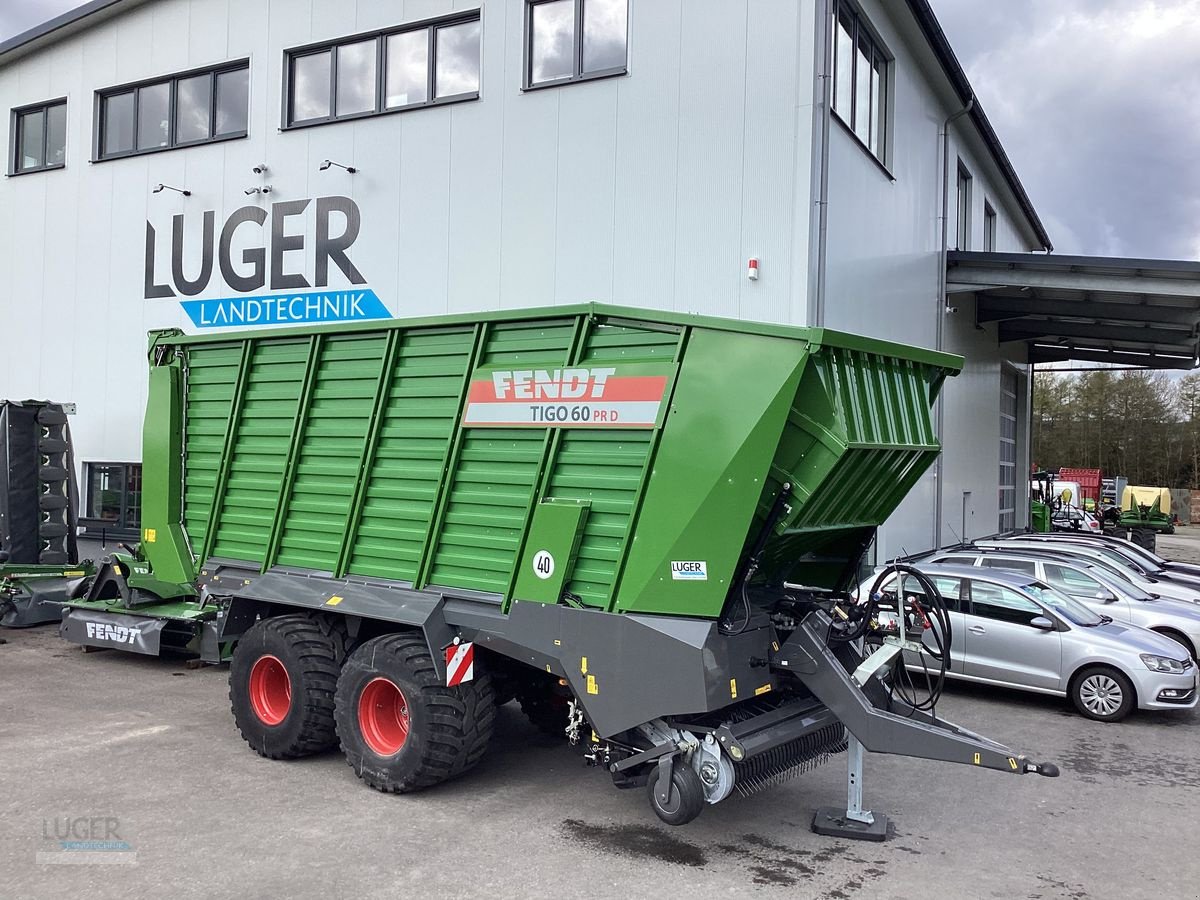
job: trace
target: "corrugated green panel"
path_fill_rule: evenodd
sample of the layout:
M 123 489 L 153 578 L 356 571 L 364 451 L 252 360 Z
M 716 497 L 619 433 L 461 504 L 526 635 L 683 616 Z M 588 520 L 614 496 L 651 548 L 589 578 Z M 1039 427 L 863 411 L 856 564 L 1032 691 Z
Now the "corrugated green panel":
M 779 528 L 809 530 L 881 525 L 927 468 L 938 449 L 929 403 L 929 368 L 921 363 L 852 350 L 826 347 L 810 358 L 778 448 L 756 518 L 764 520 L 771 502 L 784 480 L 793 484 L 792 511 Z
M 254 343 L 240 419 L 236 424 L 236 437 L 213 550 L 215 556 L 262 563 L 275 517 L 281 481 L 293 431 L 298 402 L 306 368 L 309 340 L 304 339 L 261 341 Z
M 460 411 L 458 399 L 468 372 L 473 339 L 473 328 L 414 330 L 403 335 L 390 384 L 374 464 L 369 474 L 360 526 L 347 569 L 352 574 L 410 581 L 414 580 L 442 478 L 442 468 Z
M 507 323 L 491 328 L 479 365 L 484 366 L 511 364 L 516 365 L 550 367 L 561 366 L 566 363 L 565 357 L 576 323 L 574 317 L 538 321 Z
M 503 593 L 507 590 L 522 536 L 526 515 L 538 477 L 545 436 L 541 429 L 474 429 L 465 434 L 452 482 L 451 492 L 436 548 L 429 580 L 432 584 Z
M 611 599 L 620 564 L 620 558 L 654 441 L 655 432 L 635 430 L 605 431 L 580 429 L 564 431 L 545 497 L 591 501 L 572 576 L 565 588 L 590 606 L 606 607 Z M 627 325 L 598 325 L 589 332 L 580 365 L 593 365 L 611 362 L 673 361 L 680 339 L 677 330 L 651 331 Z
M 597 364 L 605 362 L 646 362 L 674 360 L 679 340 L 680 329 L 649 330 L 629 325 L 596 324 L 589 335 L 585 354 L 581 362 L 585 364 Z
M 203 545 L 235 387 L 241 355 L 241 345 L 236 343 L 191 347 L 188 353 L 187 396 L 185 411 L 184 524 L 194 551 L 198 554 Z
M 452 477 L 444 518 L 434 549 L 429 583 L 505 594 L 508 589 L 538 480 L 547 437 L 545 429 L 471 429 L 465 433 Z M 565 366 L 576 324 L 572 318 L 506 323 L 491 327 L 478 364 L 551 368 Z
M 644 430 L 613 431 L 580 429 L 564 432 L 546 497 L 557 499 L 586 499 L 591 501 L 572 577 L 566 589 L 579 596 L 585 604 L 604 607 L 610 600 L 619 565 L 621 552 L 635 505 L 654 434 Z
M 830 349 L 817 362 L 829 371 L 845 418 L 847 440 L 852 444 L 928 447 L 936 444 L 929 401 L 925 367 L 914 362 L 848 350 Z
M 358 474 L 358 466 L 371 416 L 386 337 L 383 333 L 327 338 L 323 344 L 304 429 L 295 464 L 295 472 L 275 564 L 332 572 L 337 559 Z

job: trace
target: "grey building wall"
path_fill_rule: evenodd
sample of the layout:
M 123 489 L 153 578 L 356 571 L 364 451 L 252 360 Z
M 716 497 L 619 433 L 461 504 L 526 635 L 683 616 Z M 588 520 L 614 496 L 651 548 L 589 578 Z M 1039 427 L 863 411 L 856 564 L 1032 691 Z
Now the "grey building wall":
M 942 242 L 942 178 L 948 173 L 949 214 L 945 229 L 952 248 L 957 235 L 956 184 L 958 159 L 972 174 L 970 219 L 971 249 L 982 249 L 985 199 L 997 213 L 997 250 L 1013 252 L 1032 249 L 1037 243 L 1000 173 L 964 117 L 950 126 L 949 164 L 944 171 L 941 134 L 946 120 L 962 107 L 937 72 L 933 56 L 900 5 L 864 0 L 858 5 L 892 59 L 889 149 L 883 167 L 835 115 L 830 137 L 827 273 L 824 318 L 827 326 L 928 347 L 938 347 L 939 318 L 944 329 L 940 348 L 966 357 L 963 374 L 949 381 L 943 393 L 942 530 L 935 538 L 932 517 L 939 471 L 931 468 L 879 535 L 880 559 L 955 540 L 963 521 L 963 492 L 970 492 L 966 519 L 973 536 L 995 533 L 998 520 L 999 374 L 1008 359 L 1023 363 L 1022 349 L 997 346 L 994 326 L 977 330 L 971 296 L 951 300 L 958 312 L 948 313 L 939 289 Z

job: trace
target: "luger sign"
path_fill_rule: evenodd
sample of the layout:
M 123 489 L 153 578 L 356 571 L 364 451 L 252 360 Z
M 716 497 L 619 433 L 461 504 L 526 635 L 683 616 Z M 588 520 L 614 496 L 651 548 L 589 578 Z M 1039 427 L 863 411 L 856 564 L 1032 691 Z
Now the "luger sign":
M 170 278 L 156 271 L 157 231 L 148 220 L 146 227 L 144 298 L 197 297 L 208 289 L 216 272 L 228 289 L 243 296 L 179 301 L 196 327 L 204 328 L 384 318 L 390 315 L 373 291 L 356 287 L 367 282 L 346 253 L 358 237 L 361 226 L 360 210 L 353 200 L 342 195 L 273 203 L 269 211 L 259 206 L 247 206 L 234 210 L 217 233 L 215 210 L 203 212 L 199 271 L 185 271 L 185 231 L 183 214 L 172 217 Z M 311 206 L 315 206 L 315 232 L 312 246 L 307 248 L 304 234 L 295 232 Z M 351 286 L 347 289 L 328 291 L 331 262 Z M 340 232 L 335 234 L 331 226 L 335 212 L 344 220 Z M 313 264 L 300 271 L 296 258 L 302 254 Z M 244 246 L 238 260 L 234 260 L 234 242 Z M 258 231 L 246 247 L 247 231 Z M 245 296 L 269 288 L 270 295 Z M 314 273 L 311 284 L 305 271 Z

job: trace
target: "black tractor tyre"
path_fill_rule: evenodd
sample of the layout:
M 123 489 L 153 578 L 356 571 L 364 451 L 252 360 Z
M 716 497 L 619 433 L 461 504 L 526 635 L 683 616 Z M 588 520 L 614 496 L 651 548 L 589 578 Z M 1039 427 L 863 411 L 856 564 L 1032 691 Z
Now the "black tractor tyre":
M 531 724 L 544 734 L 565 739 L 569 716 L 568 699 L 549 691 L 533 694 L 519 695 L 521 710 Z
M 1155 552 L 1156 544 L 1156 533 L 1154 529 L 1150 528 L 1134 528 L 1131 532 L 1131 541 L 1138 546 L 1151 552 Z
M 262 756 L 273 759 L 299 758 L 329 749 L 337 745 L 334 723 L 334 695 L 340 666 L 344 655 L 344 640 L 326 624 L 306 614 L 276 616 L 258 621 L 242 636 L 235 647 L 230 667 L 229 696 L 235 723 L 246 742 Z
M 447 688 L 438 675 L 424 637 L 415 631 L 379 636 L 364 643 L 348 657 L 337 682 L 335 709 L 337 733 L 348 764 L 365 783 L 379 791 L 405 793 L 431 787 L 465 772 L 481 760 L 493 733 L 496 711 L 493 689 L 488 674 L 479 672 L 473 681 Z M 474 661 L 477 673 L 481 660 Z
M 1127 717 L 1136 707 L 1136 696 L 1132 684 L 1124 674 L 1108 666 L 1090 666 L 1079 673 L 1071 680 L 1070 697 L 1077 710 L 1086 717 L 1102 722 L 1117 722 Z M 1089 703 L 1088 696 L 1096 697 L 1097 689 L 1110 692 L 1114 688 L 1121 693 L 1119 703 L 1110 695 L 1107 703 L 1094 701 Z
M 658 763 L 653 764 L 647 782 L 648 797 L 655 814 L 666 824 L 677 826 L 687 824 L 696 818 L 704 808 L 705 800 L 703 785 L 699 776 L 691 766 L 681 759 L 676 759 L 672 766 L 671 783 L 668 800 L 664 803 L 659 797 L 657 791 L 660 774 Z

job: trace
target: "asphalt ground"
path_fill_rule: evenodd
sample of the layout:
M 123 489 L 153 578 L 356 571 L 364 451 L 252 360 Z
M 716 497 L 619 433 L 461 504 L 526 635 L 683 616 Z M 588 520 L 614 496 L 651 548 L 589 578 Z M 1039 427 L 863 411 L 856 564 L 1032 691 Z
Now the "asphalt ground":
M 190 669 L 182 658 L 155 659 L 110 652 L 86 653 L 61 641 L 53 626 L 0 633 L 0 754 L 0 898 L 54 897 L 359 898 L 770 896 L 840 900 L 867 898 L 1184 898 L 1200 896 L 1200 863 L 1194 844 L 1200 819 L 1200 714 L 1142 712 L 1115 726 L 1085 720 L 1059 699 L 951 684 L 938 710 L 944 717 L 1063 769 L 1059 779 L 1004 774 L 941 763 L 868 755 L 865 782 L 865 805 L 892 818 L 893 836 L 883 845 L 821 838 L 808 830 L 815 807 L 845 802 L 845 757 L 752 798 L 731 798 L 680 829 L 658 823 L 641 791 L 616 791 L 604 773 L 584 766 L 575 750 L 533 731 L 513 704 L 502 708 L 496 738 L 483 764 L 463 778 L 420 794 L 392 797 L 365 788 L 337 752 L 286 764 L 261 759 L 244 745 L 230 718 L 225 668 Z M 1199 528 L 1159 544 L 1167 555 L 1200 559 Z M 95 850 L 61 851 L 62 837 L 100 842 Z

